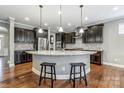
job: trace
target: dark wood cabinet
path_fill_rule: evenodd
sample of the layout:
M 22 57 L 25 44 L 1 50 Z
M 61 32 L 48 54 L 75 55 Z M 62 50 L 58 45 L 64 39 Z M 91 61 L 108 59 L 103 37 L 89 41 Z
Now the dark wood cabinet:
M 63 33 L 56 33 L 56 41 L 62 41 L 62 39 Z
M 74 39 L 75 35 L 75 32 L 70 32 L 72 33 L 65 33 L 65 43 L 67 44 L 71 44 L 75 43 L 75 37 Z
M 100 25 L 96 25 L 88 27 L 88 29 L 84 31 L 83 37 L 82 38 L 82 42 L 85 43 L 103 43 L 103 24 L 98 24 Z
M 14 57 L 15 61 L 14 59 L 15 63 L 15 64 L 19 64 L 27 62 L 32 62 L 32 55 L 27 53 L 24 51 L 15 51 L 14 55 L 15 53 Z
M 96 64 L 101 65 L 102 63 L 102 51 L 96 51 L 97 53 L 90 55 L 90 62 Z
M 14 38 L 15 43 L 33 43 L 34 41 L 34 32 L 35 31 L 26 29 L 20 28 L 15 28 L 14 35 L 15 33 Z
M 75 43 L 75 38 L 72 37 L 75 37 L 75 32 L 71 32 L 69 33 L 56 33 L 56 41 L 62 41 L 62 42 L 67 44 L 71 44 Z

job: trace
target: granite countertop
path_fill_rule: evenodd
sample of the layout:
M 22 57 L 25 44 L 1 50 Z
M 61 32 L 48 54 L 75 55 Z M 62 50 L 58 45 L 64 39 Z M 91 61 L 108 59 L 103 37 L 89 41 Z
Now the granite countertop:
M 87 49 L 77 48 L 74 48 L 70 49 L 66 49 L 64 50 L 76 51 L 101 51 L 102 52 L 104 50 L 100 49 Z
M 35 55 L 53 55 L 57 56 L 66 55 L 71 55 L 69 56 L 73 55 L 71 56 L 76 55 L 80 55 L 93 54 L 97 52 L 91 51 L 51 51 L 53 50 L 49 51 L 45 50 L 47 51 L 26 51 L 27 53 Z

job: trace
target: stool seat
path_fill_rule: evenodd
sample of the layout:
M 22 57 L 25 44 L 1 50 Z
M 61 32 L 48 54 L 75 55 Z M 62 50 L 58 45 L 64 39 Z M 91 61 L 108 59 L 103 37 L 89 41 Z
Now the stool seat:
M 55 66 L 56 64 L 57 63 L 52 63 L 44 62 L 39 65 L 50 66 Z
M 86 66 L 86 64 L 84 63 L 79 62 L 81 63 L 70 63 L 71 66 Z

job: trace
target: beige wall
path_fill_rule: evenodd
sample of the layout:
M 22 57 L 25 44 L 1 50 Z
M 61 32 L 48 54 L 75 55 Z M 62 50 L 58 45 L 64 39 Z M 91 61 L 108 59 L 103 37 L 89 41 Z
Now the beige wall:
M 8 34 L 6 34 L 0 33 L 0 35 L 3 35 L 5 37 L 0 37 L 1 41 L 2 41 L 1 44 L 0 56 L 8 56 Z
M 104 54 L 105 57 L 104 58 L 106 62 L 114 63 L 116 64 L 120 64 L 124 65 L 124 35 L 120 35 L 118 34 L 119 28 L 119 23 L 120 23 L 124 22 L 124 20 L 117 20 L 119 21 L 110 22 L 105 24 L 104 31 L 104 41 L 103 46 L 105 51 Z

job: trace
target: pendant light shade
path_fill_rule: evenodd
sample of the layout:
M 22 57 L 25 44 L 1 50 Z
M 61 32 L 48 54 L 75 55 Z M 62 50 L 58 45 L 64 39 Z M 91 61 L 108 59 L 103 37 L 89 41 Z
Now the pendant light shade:
M 39 28 L 38 31 L 38 33 L 43 33 L 43 29 L 41 28 Z
M 82 9 L 83 5 L 80 5 L 81 11 L 81 29 L 80 27 L 79 33 L 84 33 L 84 30 L 82 24 Z
M 82 27 L 81 26 L 79 33 L 84 33 L 84 31 Z
M 43 6 L 41 5 L 39 5 L 40 9 L 40 26 L 38 30 L 38 33 L 43 33 L 42 24 L 42 10 Z
M 60 27 L 58 28 L 58 32 L 63 32 L 62 23 L 62 13 L 58 14 L 60 15 Z M 61 8 L 61 4 L 60 7 L 60 12 L 62 12 Z
M 63 28 L 61 27 L 59 27 L 58 31 L 61 32 L 63 32 Z

